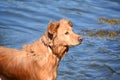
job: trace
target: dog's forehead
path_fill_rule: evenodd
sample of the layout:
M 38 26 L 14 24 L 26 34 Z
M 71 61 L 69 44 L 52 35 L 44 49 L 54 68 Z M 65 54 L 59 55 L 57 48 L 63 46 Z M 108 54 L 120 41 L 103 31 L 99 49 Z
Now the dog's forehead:
M 62 32 L 61 31 L 63 32 L 67 30 L 68 32 L 68 30 L 71 31 L 72 29 L 72 25 L 71 21 L 63 19 L 61 21 L 60 19 L 60 23 L 59 21 L 60 25 L 58 29 L 58 31 Z
M 66 19 L 62 19 L 61 21 L 60 19 L 60 24 L 68 25 L 72 27 L 72 22 Z

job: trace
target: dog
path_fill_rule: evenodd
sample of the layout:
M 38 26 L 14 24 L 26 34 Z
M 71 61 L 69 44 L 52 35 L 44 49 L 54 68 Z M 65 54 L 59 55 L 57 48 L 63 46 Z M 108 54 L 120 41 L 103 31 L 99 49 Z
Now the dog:
M 66 19 L 61 19 L 61 20 L 54 22 L 49 22 L 48 27 L 46 31 L 39 40 L 34 42 L 35 43 L 29 44 L 24 45 L 22 49 L 20 50 L 9 48 L 8 48 L 1 46 L 0 49 L 0 79 L 3 80 L 56 80 L 57 72 L 59 63 L 62 57 L 63 58 L 65 56 L 68 51 L 69 47 L 79 45 L 82 41 L 82 36 L 74 33 L 72 30 L 72 22 Z

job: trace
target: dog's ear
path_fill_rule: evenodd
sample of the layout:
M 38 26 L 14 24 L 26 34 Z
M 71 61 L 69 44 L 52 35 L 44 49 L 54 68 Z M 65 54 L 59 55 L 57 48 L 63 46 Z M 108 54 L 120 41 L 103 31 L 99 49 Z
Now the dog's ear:
M 59 26 L 59 22 L 50 22 L 48 26 L 48 38 L 51 40 L 56 36 L 57 30 Z

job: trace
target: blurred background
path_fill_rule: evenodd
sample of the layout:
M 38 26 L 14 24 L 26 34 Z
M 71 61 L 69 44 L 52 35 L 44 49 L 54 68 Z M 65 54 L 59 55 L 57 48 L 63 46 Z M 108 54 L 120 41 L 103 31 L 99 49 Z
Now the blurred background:
M 50 20 L 51 21 L 57 21 L 61 19 L 61 18 L 65 18 L 71 20 L 73 23 L 73 28 L 74 32 L 82 35 L 84 39 L 81 45 L 74 47 L 70 48 L 68 54 L 64 57 L 60 63 L 59 68 L 57 79 L 58 80 L 120 80 L 120 0 L 0 0 L 0 45 L 12 48 L 21 49 L 24 43 L 25 44 L 31 43 L 39 39 L 45 31 Z

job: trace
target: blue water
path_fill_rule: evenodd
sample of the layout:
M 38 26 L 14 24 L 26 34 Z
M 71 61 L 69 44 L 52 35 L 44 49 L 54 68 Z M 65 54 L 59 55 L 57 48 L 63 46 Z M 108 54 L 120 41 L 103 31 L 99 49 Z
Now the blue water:
M 73 28 L 76 33 L 83 35 L 84 40 L 82 44 L 76 47 L 70 48 L 68 54 L 64 57 L 60 63 L 59 68 L 57 80 L 120 80 L 120 35 L 119 35 L 115 37 L 102 37 L 100 38 L 95 36 L 95 37 L 88 36 L 85 31 L 89 30 L 93 32 L 97 30 L 103 29 L 108 30 L 116 30 L 120 31 L 120 25 L 100 24 L 96 24 L 98 20 L 99 17 L 115 18 L 120 19 L 120 0 L 45 0 L 30 0 L 32 1 L 26 0 L 0 0 L 0 45 L 13 48 L 21 49 L 23 45 L 24 44 L 31 43 L 35 41 L 40 38 L 40 37 L 46 29 L 49 22 L 50 21 L 57 21 L 61 19 L 62 18 L 66 18 L 72 21 L 74 26 Z

